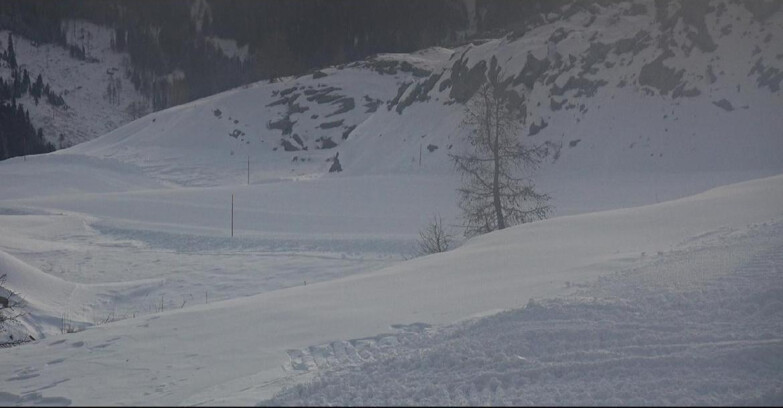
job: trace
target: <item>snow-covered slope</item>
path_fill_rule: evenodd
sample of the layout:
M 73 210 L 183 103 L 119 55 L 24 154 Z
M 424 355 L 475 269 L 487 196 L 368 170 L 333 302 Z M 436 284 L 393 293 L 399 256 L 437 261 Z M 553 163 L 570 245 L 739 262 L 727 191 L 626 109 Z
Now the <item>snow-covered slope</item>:
M 527 32 L 455 49 L 434 48 L 411 54 L 380 55 L 373 59 L 318 71 L 311 75 L 249 86 L 145 117 L 96 140 L 63 152 L 118 160 L 139 167 L 153 178 L 187 186 L 245 183 L 248 160 L 252 182 L 323 175 L 337 152 L 345 175 L 434 173 L 454 177 L 447 154 L 461 148 L 463 103 L 489 74 L 506 79 L 508 91 L 520 98 L 527 94 L 525 140 L 550 146 L 550 160 L 541 168 L 539 185 L 552 194 L 559 214 L 612 207 L 610 203 L 636 205 L 687 195 L 721 184 L 783 171 L 780 108 L 783 102 L 779 88 L 783 30 L 783 11 L 773 7 L 766 15 L 754 15 L 752 4 L 724 2 L 659 3 L 643 1 L 600 5 L 575 3 L 543 25 L 528 28 Z M 579 185 L 600 185 L 598 193 L 590 194 Z M 692 180 L 686 189 L 681 188 L 683 173 Z M 577 190 L 581 203 L 575 203 L 571 192 Z
M 372 273 L 266 293 L 252 297 L 164 312 L 158 315 L 121 321 L 56 340 L 50 339 L 0 352 L 6 379 L 3 397 L 10 403 L 45 402 L 40 398 L 54 398 L 62 402 L 101 404 L 254 404 L 303 376 L 300 350 L 321 343 L 344 347 L 393 329 L 404 330 L 414 323 L 443 324 L 494 311 L 525 306 L 531 297 L 547 297 L 569 292 L 568 288 L 609 272 L 655 262 L 650 256 L 698 249 L 705 237 L 727 238 L 752 232 L 754 226 L 782 222 L 783 176 L 778 176 L 718 188 L 695 196 L 651 206 L 566 217 L 537 222 L 482 236 L 451 252 L 416 259 Z M 680 274 L 658 276 L 671 284 L 690 280 L 688 267 Z M 392 334 L 375 339 L 393 345 L 396 337 Z
M 52 44 L 38 44 L 22 36 L 13 34 L 14 48 L 20 70 L 27 70 L 33 82 L 40 73 L 44 84 L 49 85 L 53 93 L 63 96 L 65 106 L 54 107 L 43 99 L 36 103 L 29 93 L 22 95 L 19 101 L 30 113 L 30 117 L 35 127 L 43 128 L 44 136 L 58 149 L 96 138 L 150 111 L 147 99 L 138 92 L 126 77 L 125 72 L 129 65 L 129 54 L 116 52 L 111 49 L 112 29 L 76 19 L 63 22 L 67 44 L 85 51 L 86 59 L 82 60 L 72 56 L 67 48 Z M 0 75 L 9 81 L 11 70 L 8 66 L 0 66 Z M 8 31 L 0 31 L 0 43 L 7 48 Z M 107 92 L 111 88 L 115 92 L 111 98 Z
M 702 19 L 692 9 L 705 3 L 640 2 L 599 5 L 576 3 L 521 35 L 483 41 L 456 49 L 434 48 L 410 54 L 387 55 L 272 83 L 257 83 L 140 118 L 97 139 L 47 155 L 0 162 L 0 255 L 16 286 L 37 309 L 27 322 L 40 341 L 0 352 L 7 379 L 0 403 L 256 403 L 286 384 L 308 377 L 320 357 L 302 351 L 322 344 L 360 344 L 362 336 L 393 345 L 396 334 L 385 338 L 392 325 L 403 331 L 415 330 L 413 323 L 444 324 L 526 304 L 529 298 L 568 293 L 567 289 L 608 273 L 650 263 L 674 249 L 687 252 L 704 239 L 722 240 L 753 233 L 756 224 L 782 222 L 783 181 L 779 175 L 706 191 L 711 187 L 783 173 L 779 81 L 783 12 L 775 7 L 762 14 L 749 3 L 710 1 Z M 528 94 L 525 142 L 547 144 L 551 155 L 535 176 L 538 188 L 552 195 L 558 217 L 473 239 L 451 252 L 400 263 L 414 246 L 419 228 L 437 212 L 456 235 L 460 232 L 455 190 L 459 182 L 447 154 L 463 149 L 462 104 L 486 77 L 500 70 L 512 95 Z M 79 324 L 129 318 L 55 340 L 58 318 L 68 311 Z M 343 172 L 327 173 L 338 153 Z M 660 278 L 677 284 L 679 277 Z
M 118 306 L 122 296 L 130 292 L 147 290 L 152 286 L 160 283 L 160 279 L 114 284 L 99 284 L 91 285 L 68 282 L 39 270 L 0 250 L 0 269 L 7 279 L 3 286 L 20 295 L 21 305 L 16 311 L 23 314 L 18 323 L 25 328 L 21 330 L 3 330 L 3 343 L 15 341 L 13 335 L 17 333 L 16 339 L 25 341 L 29 332 L 38 337 L 56 334 L 62 334 L 67 330 L 78 330 L 82 327 L 101 323 L 102 316 L 95 314 L 96 309 L 103 313 L 106 303 L 112 302 L 114 307 Z

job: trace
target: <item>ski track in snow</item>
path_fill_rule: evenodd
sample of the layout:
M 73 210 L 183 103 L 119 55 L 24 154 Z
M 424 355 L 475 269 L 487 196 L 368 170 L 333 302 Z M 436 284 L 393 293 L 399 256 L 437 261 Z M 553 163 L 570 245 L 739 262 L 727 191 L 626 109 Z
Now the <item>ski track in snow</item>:
M 609 275 L 567 297 L 532 301 L 526 307 L 458 325 L 436 328 L 421 324 L 400 334 L 388 334 L 370 338 L 336 342 L 290 351 L 288 370 L 314 373 L 315 381 L 290 387 L 263 404 L 284 405 L 721 405 L 781 405 L 783 397 L 783 224 L 759 225 L 748 232 L 722 231 L 689 240 L 672 252 L 651 257 L 644 265 Z

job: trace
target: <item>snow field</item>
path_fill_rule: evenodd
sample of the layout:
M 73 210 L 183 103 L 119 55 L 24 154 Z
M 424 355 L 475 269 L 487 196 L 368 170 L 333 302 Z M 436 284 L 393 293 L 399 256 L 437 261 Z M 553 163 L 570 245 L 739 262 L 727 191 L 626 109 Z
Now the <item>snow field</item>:
M 764 224 L 738 234 L 718 233 L 719 240 L 652 257 L 633 268 L 605 276 L 564 298 L 531 300 L 526 307 L 469 322 L 405 336 L 390 337 L 392 346 L 367 348 L 367 340 L 356 340 L 289 352 L 294 370 L 313 370 L 319 374 L 313 382 L 288 388 L 263 404 L 280 405 L 569 405 L 780 405 L 783 401 L 783 301 L 783 224 Z
M 556 218 L 512 228 L 477 238 L 450 252 L 415 259 L 369 273 L 215 303 L 203 304 L 118 322 L 72 334 L 60 340 L 48 339 L 1 352 L 0 360 L 12 379 L 23 375 L 23 380 L 6 381 L 8 393 L 23 398 L 25 392 L 41 392 L 42 398 L 66 398 L 73 403 L 253 404 L 270 398 L 282 388 L 308 378 L 310 372 L 293 368 L 310 365 L 303 356 L 298 362 L 294 350 L 310 350 L 311 346 L 347 341 L 357 348 L 353 339 L 369 339 L 368 345 L 405 343 L 412 323 L 443 325 L 501 310 L 520 308 L 528 304 L 530 298 L 547 298 L 572 292 L 575 288 L 605 274 L 648 264 L 646 259 L 678 248 L 678 242 L 693 251 L 724 234 L 728 238 L 749 234 L 753 225 L 778 224 L 783 217 L 778 203 L 783 199 L 783 177 L 779 176 L 717 188 L 692 197 L 643 207 Z M 329 362 L 329 350 L 309 353 L 317 367 L 321 358 Z M 651 313 L 650 308 L 641 301 L 642 312 Z M 63 361 L 48 365 L 54 355 Z M 779 239 L 768 239 L 770 244 L 779 243 Z M 671 313 L 676 316 L 676 301 Z
M 594 21 L 588 11 L 535 29 L 522 37 L 493 40 L 452 50 L 435 48 L 408 55 L 379 55 L 380 60 L 407 62 L 443 75 L 424 99 L 403 107 L 387 105 L 407 81 L 404 100 L 425 80 L 403 71 L 383 76 L 366 63 L 324 69 L 325 77 L 303 76 L 247 86 L 143 117 L 101 137 L 52 154 L 0 162 L 0 264 L 33 307 L 26 327 L 39 341 L 0 352 L 0 404 L 256 404 L 325 370 L 338 370 L 313 385 L 287 392 L 272 401 L 283 403 L 531 403 L 658 404 L 780 403 L 779 259 L 783 193 L 780 93 L 761 86 L 749 72 L 758 57 L 774 65 L 782 42 L 762 40 L 762 31 L 780 35 L 780 13 L 760 24 L 739 4 L 726 5 L 736 17 L 729 34 L 717 36 L 726 19 L 709 16 L 706 23 L 719 48 L 711 55 L 689 46 L 687 27 L 680 20 L 670 39 L 657 30 L 650 1 L 645 14 L 628 16 L 604 6 Z M 436 212 L 457 232 L 456 178 L 447 153 L 459 148 L 461 109 L 443 85 L 461 55 L 472 65 L 495 57 L 509 75 L 525 68 L 528 52 L 542 59 L 558 23 L 569 32 L 557 47 L 565 58 L 578 58 L 575 67 L 551 77 L 558 88 L 579 73 L 590 44 L 633 38 L 641 27 L 652 39 L 639 53 L 611 53 L 585 79 L 608 82 L 593 97 L 579 96 L 580 88 L 559 95 L 541 81 L 531 92 L 528 124 L 548 122 L 532 140 L 561 146 L 534 178 L 540 190 L 552 194 L 558 217 L 479 237 L 450 252 L 397 263 L 413 247 L 418 229 Z M 683 84 L 700 88 L 700 96 L 674 98 L 635 82 L 635 73 L 661 53 L 656 44 L 663 39 L 678 44 L 666 65 L 686 70 Z M 63 313 L 78 326 L 95 325 L 110 316 L 130 318 L 56 338 Z M 297 151 L 283 151 L 281 142 L 294 137 L 271 125 L 287 118 L 302 141 Z M 353 110 L 314 98 L 354 98 Z M 343 173 L 327 174 L 331 158 L 339 152 Z M 443 326 L 525 306 L 520 309 L 465 325 Z M 719 79 L 711 84 L 701 65 L 709 61 Z M 230 196 L 234 195 L 235 237 L 230 237 Z M 712 103 L 723 97 L 735 106 L 731 112 Z M 339 146 L 320 149 L 325 136 Z M 624 272 L 607 280 L 594 280 L 617 271 Z M 285 103 L 283 94 L 301 96 Z M 373 113 L 366 99 L 379 104 Z M 86 118 L 95 127 L 102 118 Z

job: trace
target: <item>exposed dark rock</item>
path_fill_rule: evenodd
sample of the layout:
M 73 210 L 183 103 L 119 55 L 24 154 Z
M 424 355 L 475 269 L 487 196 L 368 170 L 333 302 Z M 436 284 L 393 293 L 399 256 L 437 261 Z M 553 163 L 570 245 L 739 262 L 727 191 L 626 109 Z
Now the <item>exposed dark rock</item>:
M 547 122 L 543 120 L 545 119 L 541 118 L 539 123 L 532 123 L 530 126 L 528 136 L 532 137 L 539 133 L 540 131 L 548 126 L 548 122 Z
M 652 39 L 646 31 L 641 30 L 632 38 L 620 39 L 613 44 L 613 49 L 615 54 L 619 55 L 627 53 L 631 53 L 635 56 L 636 55 L 650 45 Z
M 528 89 L 532 89 L 535 82 L 541 78 L 544 73 L 549 69 L 550 65 L 549 60 L 545 58 L 540 60 L 536 59 L 530 52 L 527 53 L 525 65 L 513 81 L 513 85 L 517 86 L 522 82 Z
M 342 139 L 345 140 L 349 137 L 350 133 L 358 126 L 355 125 L 351 125 L 344 130 L 342 134 Z
M 330 138 L 332 137 L 323 136 L 316 140 L 322 144 L 318 147 L 321 149 L 330 149 L 335 147 L 338 145 Z
M 277 129 L 281 130 L 283 135 L 287 135 L 291 134 L 294 125 L 297 121 L 291 121 L 289 115 L 284 116 L 286 117 L 274 122 L 270 121 L 266 124 L 268 129 Z
M 431 72 L 425 69 L 419 68 L 414 66 L 406 61 L 402 61 L 399 66 L 401 71 L 406 72 L 410 72 L 416 77 L 425 77 L 430 76 Z
M 267 107 L 271 107 L 280 105 L 289 104 L 289 105 L 295 101 L 301 94 L 297 93 L 296 93 L 289 96 L 285 96 L 266 105 Z
M 387 109 L 390 110 L 396 105 L 398 104 L 400 99 L 407 89 L 412 83 L 413 82 L 403 82 L 399 87 L 396 95 L 393 99 L 388 102 L 387 103 Z
M 482 60 L 475 64 L 472 68 L 468 69 L 466 65 L 468 62 L 461 58 L 452 65 L 451 79 L 452 87 L 449 96 L 453 99 L 460 103 L 466 103 L 478 90 L 485 81 L 485 73 L 487 68 L 486 61 Z
M 292 144 L 291 142 L 285 139 L 281 139 L 281 144 L 285 151 L 299 151 L 300 149 Z
M 319 104 L 323 104 L 330 103 L 334 102 L 344 97 L 344 95 L 322 93 L 311 96 L 306 99 L 309 101 L 314 101 Z
M 297 90 L 297 87 L 292 87 L 280 91 L 279 95 L 282 97 L 284 97 L 290 94 L 296 90 Z
M 429 152 L 433 152 L 438 149 L 438 145 L 428 144 L 427 148 Z
M 673 68 L 665 66 L 663 63 L 664 60 L 675 55 L 668 50 L 659 56 L 653 61 L 643 66 L 638 77 L 638 82 L 640 85 L 647 86 L 657 89 L 663 95 L 667 94 L 679 85 L 685 70 L 677 70 Z
M 399 102 L 396 107 L 396 111 L 401 114 L 405 108 L 415 102 L 424 102 L 430 99 L 428 95 L 440 78 L 442 74 L 434 74 L 425 80 L 417 83 L 413 90 L 407 95 L 405 99 Z
M 446 78 L 440 83 L 439 88 L 439 92 L 443 92 L 443 91 L 451 86 L 451 80 L 450 78 Z
M 297 103 L 289 103 L 287 112 L 289 115 L 292 114 L 302 113 L 310 109 L 306 106 L 302 106 Z
M 355 102 L 353 97 L 342 97 L 332 102 L 333 106 L 334 104 L 340 105 L 340 107 L 335 111 L 331 113 L 326 115 L 325 117 L 331 117 L 340 114 L 345 113 L 354 109 L 355 107 Z
M 705 16 L 709 13 L 711 7 L 708 0 L 690 0 L 685 2 L 681 2 L 680 14 L 682 15 L 683 22 L 696 29 L 694 30 L 688 30 L 686 35 L 698 48 L 704 52 L 712 52 L 716 50 L 717 46 L 711 37 L 707 28 L 705 20 Z
M 308 89 L 303 92 L 307 95 L 307 101 L 313 102 L 313 101 L 319 104 L 330 103 L 334 101 L 344 97 L 343 95 L 335 94 L 330 94 L 333 92 L 342 89 L 337 87 L 328 87 L 321 89 Z
M 707 77 L 709 80 L 711 85 L 717 81 L 717 78 L 711 65 L 707 65 L 706 72 Z
M 370 97 L 366 95 L 365 94 L 364 99 L 366 103 L 363 106 L 368 109 L 366 109 L 365 113 L 371 113 L 376 112 L 382 101 L 381 99 L 374 99 Z
M 335 156 L 332 161 L 333 162 L 329 169 L 329 173 L 336 172 L 340 172 L 342 171 L 342 167 L 339 160 L 338 155 L 339 157 L 339 151 Z
M 567 91 L 576 89 L 577 91 L 574 96 L 578 97 L 582 96 L 593 97 L 599 88 L 606 85 L 608 82 L 604 80 L 591 80 L 581 76 L 579 77 L 570 77 L 566 83 L 561 87 L 554 86 L 550 89 L 552 95 L 560 96 L 564 95 Z
M 419 68 L 406 61 L 378 60 L 373 59 L 366 63 L 370 66 L 377 72 L 381 74 L 394 75 L 399 71 L 412 73 L 416 77 L 425 77 L 431 74 L 431 72 L 425 69 Z
M 734 109 L 733 105 L 726 99 L 725 98 L 718 101 L 714 101 L 713 104 L 723 109 L 728 112 L 733 111 Z
M 567 99 L 563 99 L 562 101 L 558 102 L 553 98 L 550 98 L 550 109 L 553 111 L 557 111 L 561 110 L 563 106 L 567 101 Z
M 219 109 L 215 109 L 213 112 L 216 117 L 220 118 L 222 114 L 221 110 Z
M 757 86 L 760 88 L 767 87 L 774 92 L 778 92 L 780 89 L 780 84 L 783 79 L 783 74 L 778 68 L 772 67 L 766 67 L 761 57 L 759 58 L 750 71 L 749 76 L 756 74 L 757 76 Z
M 393 75 L 397 73 L 397 69 L 398 63 L 397 61 L 377 60 L 372 60 L 367 63 L 376 71 L 381 74 Z
M 766 1 L 757 0 L 759 1 L 744 1 L 740 3 L 753 15 L 753 16 L 758 22 L 763 22 L 772 15 L 779 11 L 783 5 L 783 2 L 778 0 Z
M 340 119 L 340 120 L 329 122 L 321 123 L 318 127 L 322 129 L 329 129 L 337 127 L 342 126 L 344 119 Z
M 603 62 L 611 49 L 612 49 L 612 45 L 599 42 L 592 42 L 589 47 L 583 55 L 582 60 L 582 73 L 588 73 L 595 74 L 598 70 L 593 67 L 596 63 Z
M 327 76 L 327 74 L 321 71 L 315 71 L 314 73 L 313 71 L 312 78 L 315 79 L 319 79 Z
M 580 139 L 576 139 L 569 142 L 569 147 L 572 148 L 576 146 L 582 140 Z
M 701 94 L 701 91 L 697 88 L 694 87 L 689 89 L 685 89 L 685 83 L 681 83 L 680 85 L 676 87 L 672 93 L 672 98 L 687 97 L 695 97 Z

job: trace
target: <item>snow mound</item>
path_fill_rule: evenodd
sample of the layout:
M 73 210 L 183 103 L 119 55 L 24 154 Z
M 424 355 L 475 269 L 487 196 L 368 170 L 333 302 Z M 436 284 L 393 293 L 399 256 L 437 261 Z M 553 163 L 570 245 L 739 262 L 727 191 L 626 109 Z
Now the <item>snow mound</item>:
M 50 334 L 61 333 L 65 324 L 76 330 L 95 323 L 96 316 L 92 314 L 93 308 L 103 303 L 109 303 L 119 296 L 117 292 L 135 290 L 160 282 L 156 279 L 118 284 L 103 284 L 91 285 L 68 282 L 35 268 L 4 251 L 0 251 L 0 275 L 5 274 L 7 279 L 4 286 L 18 294 L 22 303 L 18 310 L 23 313 L 19 321 L 29 335 L 40 338 Z
M 0 363 L 9 368 L 4 379 L 24 377 L 7 383 L 7 392 L 19 394 L 26 389 L 46 387 L 46 397 L 64 397 L 78 404 L 103 402 L 179 404 L 253 404 L 269 398 L 284 386 L 306 378 L 298 368 L 329 363 L 329 348 L 312 346 L 330 344 L 335 355 L 335 342 L 368 339 L 367 345 L 394 345 L 394 336 L 378 336 L 392 329 L 409 332 L 413 328 L 452 323 L 503 310 L 524 307 L 530 299 L 558 296 L 608 273 L 648 265 L 677 253 L 682 248 L 694 251 L 712 240 L 720 242 L 721 233 L 727 245 L 759 226 L 783 223 L 783 175 L 721 187 L 687 198 L 649 206 L 556 218 L 518 226 L 477 238 L 452 251 L 396 264 L 376 272 L 269 292 L 249 297 L 202 305 L 122 321 L 77 333 L 57 342 L 44 341 L 0 352 Z M 699 290 L 697 285 L 682 286 L 679 278 L 714 269 L 709 267 L 689 267 L 687 256 L 677 268 L 660 267 L 675 272 L 660 274 L 655 270 L 649 278 L 659 277 L 659 286 Z M 735 259 L 753 259 L 756 249 L 751 246 L 736 246 Z M 613 306 L 594 312 L 608 318 L 622 311 Z M 752 343 L 761 356 L 769 354 L 769 345 Z M 642 302 L 645 313 L 656 313 L 655 304 Z M 91 384 L 104 383 L 106 392 L 96 392 Z M 778 228 L 772 236 L 778 238 L 761 242 L 780 244 Z M 777 314 L 774 302 L 760 308 Z M 98 354 L 105 364 L 96 370 L 94 360 Z M 52 352 L 62 359 L 58 364 L 50 364 Z M 141 389 L 162 391 L 142 396 Z M 161 375 L 175 380 L 161 383 Z M 689 341 L 700 334 L 680 337 Z M 625 360 L 631 365 L 644 358 Z M 719 278 L 725 269 L 709 276 Z M 705 282 L 691 277 L 690 282 Z M 686 324 L 680 329 L 693 330 Z M 685 301 L 676 296 L 671 301 Z
M 783 265 L 783 224 L 759 226 L 740 238 L 721 234 L 723 240 L 708 246 L 660 256 L 648 264 L 605 277 L 567 298 L 530 301 L 525 308 L 442 329 L 339 342 L 290 351 L 293 370 L 324 370 L 313 383 L 289 388 L 266 404 L 304 406 L 332 404 L 345 406 L 406 405 L 659 405 L 782 404 L 780 354 L 783 349 L 783 301 L 783 281 L 779 272 Z

